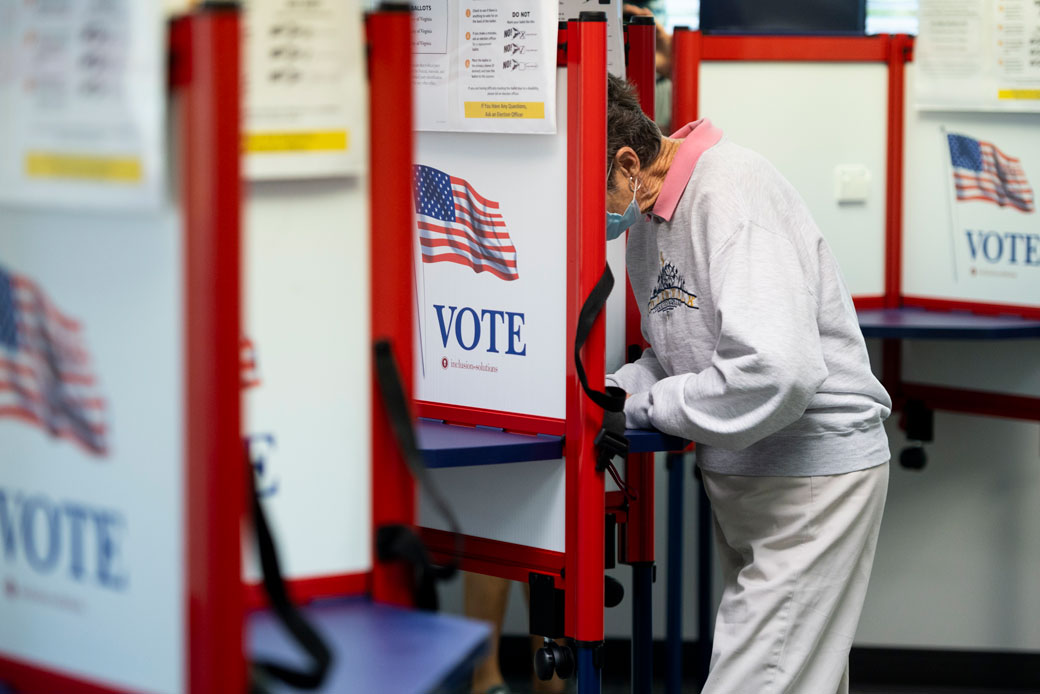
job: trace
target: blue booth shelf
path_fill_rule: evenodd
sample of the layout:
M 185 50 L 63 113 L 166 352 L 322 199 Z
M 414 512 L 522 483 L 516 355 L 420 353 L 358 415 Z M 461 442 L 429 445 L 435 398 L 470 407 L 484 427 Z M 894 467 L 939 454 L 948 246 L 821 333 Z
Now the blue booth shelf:
M 625 431 L 630 445 L 630 453 L 644 453 L 678 451 L 683 449 L 691 442 L 656 430 L 630 430 Z
M 909 339 L 1015 339 L 1040 337 L 1040 321 L 1029 320 L 1014 316 L 984 316 L 962 311 L 932 311 L 916 308 L 869 310 L 859 311 L 858 316 L 863 335 L 868 338 Z
M 418 444 L 428 468 L 458 467 L 559 459 L 563 457 L 564 439 L 559 436 L 515 434 L 492 428 L 457 426 L 434 420 L 420 419 L 417 423 Z M 679 438 L 651 430 L 627 430 L 631 453 L 638 453 L 677 450 L 684 448 L 688 443 Z
M 485 623 L 449 615 L 409 610 L 371 603 L 366 599 L 341 599 L 315 603 L 302 609 L 331 647 L 334 661 L 328 677 L 319 692 L 329 694 L 347 692 L 377 692 L 389 694 L 426 694 L 448 684 L 459 683 L 487 652 L 491 628 Z M 307 667 L 306 657 L 286 634 L 271 612 L 261 611 L 250 616 L 247 627 L 250 659 L 266 659 L 291 666 Z M 273 691 L 279 694 L 298 691 L 287 687 L 276 687 Z
M 428 468 L 458 467 L 559 459 L 563 457 L 563 438 L 559 436 L 518 434 L 506 432 L 496 428 L 457 426 L 434 420 L 419 419 L 416 428 L 419 448 Z

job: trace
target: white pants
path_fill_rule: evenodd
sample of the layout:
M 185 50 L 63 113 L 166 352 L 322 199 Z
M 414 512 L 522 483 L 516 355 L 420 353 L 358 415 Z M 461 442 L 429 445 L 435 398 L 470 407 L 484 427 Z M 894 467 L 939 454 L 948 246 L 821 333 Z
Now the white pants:
M 848 694 L 848 657 L 858 624 L 871 571 L 887 491 L 889 468 L 887 464 L 858 472 L 823 477 L 746 477 L 704 472 L 703 478 L 715 519 L 716 542 L 724 577 L 724 590 L 716 621 L 709 677 L 701 694 Z

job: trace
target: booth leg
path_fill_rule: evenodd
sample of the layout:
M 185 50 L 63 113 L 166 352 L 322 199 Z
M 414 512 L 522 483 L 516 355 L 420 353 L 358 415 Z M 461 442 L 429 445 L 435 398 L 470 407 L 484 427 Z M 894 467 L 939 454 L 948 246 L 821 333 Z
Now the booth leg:
M 668 472 L 667 570 L 666 585 L 666 642 L 667 648 L 666 685 L 665 690 L 666 694 L 682 694 L 682 623 L 683 603 L 682 588 L 683 580 L 684 456 L 680 453 L 668 453 L 666 461 Z
M 712 534 L 713 522 L 710 502 L 705 492 L 703 482 L 698 473 L 699 487 L 697 521 L 698 543 L 698 565 L 697 569 L 698 583 L 698 655 L 697 659 L 699 688 L 702 688 L 707 678 L 713 643 L 713 626 L 712 622 L 713 602 L 712 580 L 713 576 L 712 559 Z
M 602 644 L 590 645 L 576 645 L 578 694 L 601 694 L 602 652 Z
M 632 694 L 647 694 L 653 691 L 653 664 L 652 589 L 654 569 L 654 562 L 641 562 L 632 565 L 633 591 L 632 652 L 632 663 L 631 688 Z

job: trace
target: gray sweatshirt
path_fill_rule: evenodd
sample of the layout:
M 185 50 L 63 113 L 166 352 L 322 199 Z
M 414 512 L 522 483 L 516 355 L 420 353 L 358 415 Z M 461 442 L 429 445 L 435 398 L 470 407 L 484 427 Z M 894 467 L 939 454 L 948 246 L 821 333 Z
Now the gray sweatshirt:
M 688 125 L 672 136 L 685 139 L 670 169 L 651 215 L 634 224 L 628 236 L 627 267 L 636 299 L 643 308 L 641 330 L 651 347 L 637 360 L 606 379 L 630 394 L 625 409 L 628 427 L 654 428 L 698 442 L 698 465 L 707 470 L 725 474 L 763 476 L 800 476 L 841 474 L 884 464 L 891 456 L 882 423 L 891 411 L 891 400 L 871 370 L 852 301 L 834 257 L 797 192 L 763 157 L 731 143 L 705 119 Z

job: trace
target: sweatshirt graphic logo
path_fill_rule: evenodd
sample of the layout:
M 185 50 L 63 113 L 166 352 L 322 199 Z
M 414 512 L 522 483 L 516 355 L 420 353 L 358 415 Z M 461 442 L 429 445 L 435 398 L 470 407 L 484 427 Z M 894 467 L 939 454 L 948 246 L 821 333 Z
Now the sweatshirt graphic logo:
M 665 260 L 663 253 L 660 254 L 661 268 L 656 286 L 648 303 L 648 313 L 669 312 L 680 306 L 692 309 L 700 309 L 695 303 L 697 296 L 686 289 L 686 282 L 675 266 Z

